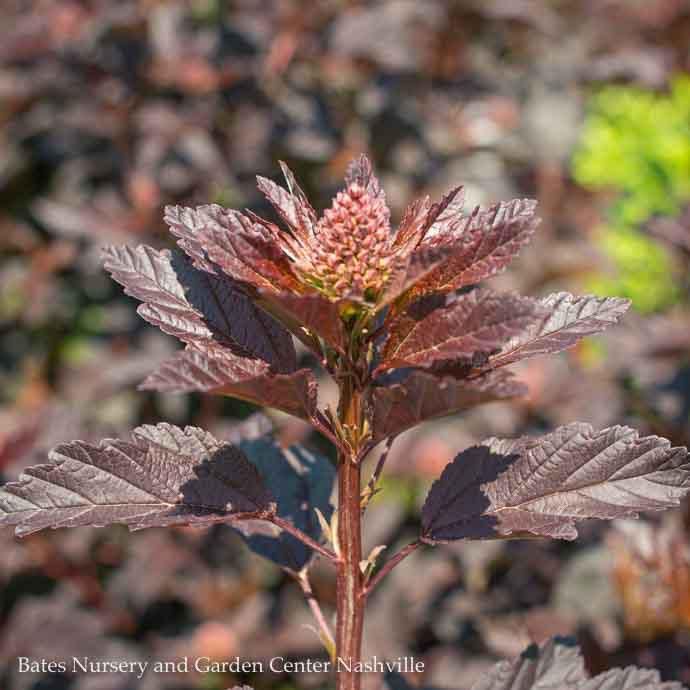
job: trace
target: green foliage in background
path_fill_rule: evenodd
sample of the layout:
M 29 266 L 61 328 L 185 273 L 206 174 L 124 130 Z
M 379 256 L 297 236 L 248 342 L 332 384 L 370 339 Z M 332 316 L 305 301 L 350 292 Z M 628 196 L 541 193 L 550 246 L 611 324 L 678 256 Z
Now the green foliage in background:
M 607 224 L 601 231 L 600 244 L 616 267 L 616 276 L 596 276 L 591 287 L 603 294 L 621 294 L 631 298 L 638 309 L 645 312 L 663 309 L 676 301 L 679 294 L 673 274 L 673 263 L 667 251 L 640 231 L 640 226 L 654 215 L 672 215 L 678 213 L 683 202 L 690 200 L 690 76 L 680 76 L 673 80 L 669 93 L 659 94 L 631 86 L 609 86 L 602 89 L 591 99 L 580 146 L 573 159 L 573 171 L 576 181 L 584 186 L 597 189 L 608 188 L 619 193 L 609 209 Z

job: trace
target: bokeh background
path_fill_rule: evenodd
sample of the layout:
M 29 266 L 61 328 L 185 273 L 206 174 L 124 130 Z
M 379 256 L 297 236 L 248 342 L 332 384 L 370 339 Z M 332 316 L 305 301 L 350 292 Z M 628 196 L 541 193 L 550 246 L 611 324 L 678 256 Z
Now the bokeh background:
M 350 158 L 365 150 L 374 160 L 396 217 L 413 194 L 440 194 L 462 181 L 472 205 L 526 195 L 538 198 L 543 222 L 535 242 L 495 285 L 538 295 L 561 289 L 628 296 L 635 305 L 620 327 L 559 357 L 531 360 L 521 368 L 531 395 L 516 403 L 488 405 L 462 417 L 428 424 L 395 442 L 384 491 L 369 508 L 366 544 L 404 544 L 415 532 L 420 503 L 430 482 L 459 449 L 486 436 L 539 432 L 576 419 L 602 426 L 623 422 L 687 445 L 690 419 L 690 4 L 685 0 L 382 0 L 378 2 L 276 0 L 1 0 L 0 19 L 0 474 L 7 482 L 62 440 L 123 436 L 138 423 L 163 420 L 206 427 L 222 437 L 257 410 L 231 399 L 138 393 L 135 386 L 176 344 L 136 317 L 134 305 L 99 267 L 99 247 L 113 243 L 171 245 L 162 220 L 163 205 L 214 202 L 270 214 L 254 187 L 254 174 L 278 177 L 278 159 L 289 162 L 318 208 L 328 203 Z M 276 568 L 252 555 L 228 527 L 208 530 L 150 530 L 131 536 L 123 529 L 57 531 L 17 541 L 9 530 L 0 531 L 0 686 L 9 690 L 220 690 L 242 680 L 261 690 L 327 687 L 328 676 L 185 674 L 147 677 L 17 673 L 16 656 L 64 660 L 74 655 L 128 659 L 318 657 L 322 654 L 298 588 Z M 491 663 L 555 634 L 577 635 L 592 671 L 633 663 L 660 667 L 664 678 L 690 682 L 690 519 L 684 510 L 665 518 L 585 527 L 576 544 L 530 542 L 467 544 L 419 551 L 403 563 L 371 600 L 366 631 L 366 654 L 413 654 L 427 664 L 425 673 L 411 682 L 458 690 L 468 687 Z M 301 423 L 270 413 L 282 442 L 318 443 Z M 313 585 L 329 611 L 333 608 L 333 580 L 327 568 L 315 568 Z

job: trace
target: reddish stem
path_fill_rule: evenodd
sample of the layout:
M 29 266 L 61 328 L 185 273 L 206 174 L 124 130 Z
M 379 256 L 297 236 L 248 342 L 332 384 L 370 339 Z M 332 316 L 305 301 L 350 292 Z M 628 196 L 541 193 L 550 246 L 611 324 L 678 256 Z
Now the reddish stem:
M 363 589 L 360 596 L 364 599 L 368 596 L 382 579 L 405 558 L 412 553 L 421 545 L 421 541 L 416 541 L 409 544 L 398 552 L 386 562 L 383 566 L 367 583 Z
M 269 520 L 278 527 L 294 536 L 308 546 L 333 562 L 337 561 L 337 557 L 335 553 L 329 549 L 321 545 L 298 528 L 291 522 L 274 515 Z
M 357 460 L 357 450 L 349 451 L 343 450 L 339 453 L 338 476 L 338 555 L 336 583 L 337 596 L 336 652 L 337 690 L 360 690 L 360 674 L 352 669 L 361 659 L 361 652 L 364 616 L 364 602 L 361 596 L 363 580 L 360 564 L 362 557 L 361 532 L 361 489 L 360 466 Z M 351 429 L 361 429 L 362 422 L 361 407 L 361 393 L 354 388 L 350 378 L 342 381 L 339 415 L 342 424 Z

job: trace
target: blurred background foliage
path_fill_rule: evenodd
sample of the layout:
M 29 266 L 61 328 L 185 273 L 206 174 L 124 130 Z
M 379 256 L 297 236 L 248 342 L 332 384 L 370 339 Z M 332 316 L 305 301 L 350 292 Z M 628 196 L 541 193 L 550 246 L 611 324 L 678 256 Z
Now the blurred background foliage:
M 580 145 L 573 158 L 573 176 L 578 183 L 593 189 L 608 189 L 615 193 L 608 210 L 606 223 L 600 230 L 599 244 L 612 259 L 616 272 L 615 278 L 597 277 L 591 280 L 592 288 L 599 293 L 629 297 L 642 312 L 663 310 L 682 298 L 677 267 L 670 253 L 642 233 L 641 229 L 653 216 L 677 216 L 690 197 L 690 79 L 684 75 L 672 77 L 666 94 L 631 86 L 611 85 L 599 89 L 589 100 Z
M 578 418 L 598 426 L 626 423 L 686 445 L 690 439 L 690 206 L 690 8 L 686 0 L 425 0 L 322 0 L 310 3 L 289 0 L 2 0 L 0 15 L 0 474 L 10 481 L 60 441 L 125 435 L 136 424 L 159 421 L 202 426 L 223 438 L 256 410 L 232 399 L 144 394 L 135 387 L 175 346 L 136 316 L 136 307 L 99 267 L 100 246 L 127 243 L 172 246 L 161 216 L 164 204 L 219 203 L 271 215 L 254 186 L 255 174 L 278 178 L 280 158 L 294 169 L 318 209 L 328 203 L 350 158 L 366 150 L 376 164 L 396 219 L 411 197 L 465 183 L 469 205 L 526 196 L 538 198 L 543 221 L 537 239 L 494 286 L 539 295 L 561 289 L 628 295 L 636 306 L 618 329 L 558 357 L 526 361 L 519 372 L 531 388 L 526 400 L 487 406 L 457 418 L 430 423 L 396 441 L 383 491 L 369 507 L 366 546 L 404 544 L 416 531 L 419 506 L 428 485 L 457 451 L 485 437 L 537 433 Z M 221 690 L 243 680 L 260 689 L 327 687 L 328 679 L 318 675 L 148 675 L 145 679 L 16 673 L 16 655 L 61 659 L 75 654 L 132 659 L 309 657 L 322 655 L 299 591 L 278 569 L 253 557 L 229 527 L 206 530 L 79 530 L 40 534 L 19 542 L 7 530 L 0 534 L 0 687 L 10 690 L 165 690 L 179 688 Z M 687 514 L 590 528 L 576 544 L 530 542 L 472 544 L 422 551 L 407 559 L 371 600 L 366 629 L 367 653 L 391 657 L 412 653 L 427 665 L 416 685 L 465 689 L 491 664 L 553 634 L 577 634 L 592 671 L 630 663 L 660 667 L 665 678 L 690 682 L 690 555 Z M 280 441 L 328 449 L 302 425 L 268 411 Z M 329 612 L 334 609 L 332 573 L 317 565 L 313 585 Z M 366 676 L 366 689 L 380 687 L 380 678 Z M 334 394 L 329 381 L 322 382 L 325 399 Z

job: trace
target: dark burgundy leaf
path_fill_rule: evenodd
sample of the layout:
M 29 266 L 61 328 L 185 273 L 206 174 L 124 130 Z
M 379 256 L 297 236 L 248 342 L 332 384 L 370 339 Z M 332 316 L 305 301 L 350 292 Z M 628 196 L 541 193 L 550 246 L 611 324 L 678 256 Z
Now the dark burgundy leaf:
M 472 690 L 573 690 L 580 688 L 580 684 L 588 679 L 581 654 L 574 642 L 563 638 L 554 638 L 541 647 L 532 644 L 517 660 L 499 662 L 479 681 L 472 686 Z
M 181 283 L 172 265 L 173 255 L 165 250 L 161 252 L 146 246 L 134 247 L 107 247 L 104 251 L 104 265 L 115 280 L 125 287 L 125 292 L 143 302 L 138 311 L 148 321 L 158 326 L 168 334 L 172 334 L 186 342 L 202 341 L 213 339 L 215 334 L 209 328 L 201 315 L 188 301 L 184 287 Z M 232 340 L 227 332 L 228 328 L 223 328 L 217 333 L 218 339 L 228 343 Z
M 316 349 L 313 343 L 304 338 L 304 329 L 308 330 L 312 336 L 320 337 L 329 345 L 342 353 L 346 352 L 347 338 L 340 312 L 350 303 L 346 301 L 332 301 L 317 293 L 306 295 L 299 295 L 287 292 L 279 293 L 270 293 L 266 290 L 259 293 L 264 298 L 267 309 L 298 337 L 302 334 L 302 341 L 312 349 Z
M 105 266 L 115 280 L 124 286 L 126 293 L 142 301 L 138 313 L 146 320 L 186 343 L 198 345 L 215 341 L 244 355 L 260 358 L 281 372 L 293 371 L 296 366 L 296 356 L 291 336 L 274 318 L 258 307 L 227 278 L 209 274 L 196 268 L 179 252 L 157 251 L 147 246 L 131 247 L 108 247 L 105 251 Z
M 578 685 L 575 690 L 686 690 L 682 683 L 671 681 L 663 682 L 657 670 L 633 667 L 627 667 L 622 669 L 612 669 Z
M 308 347 L 319 351 L 312 338 L 305 335 L 305 327 L 334 347 L 342 351 L 345 340 L 340 314 L 341 305 L 317 293 L 302 296 L 297 292 L 301 287 L 291 271 L 288 261 L 273 242 L 245 228 L 251 222 L 246 217 L 227 211 L 221 218 L 226 220 L 222 223 L 208 223 L 200 230 L 201 240 L 212 262 L 229 276 L 250 285 L 258 291 L 257 300 L 261 307 L 279 320 Z
M 472 686 L 472 690 L 683 690 L 683 685 L 675 682 L 662 682 L 656 670 L 628 667 L 624 669 L 613 669 L 593 678 L 589 678 L 580 652 L 574 641 L 564 638 L 554 638 L 540 647 L 533 645 L 527 648 L 519 658 L 513 661 L 503 661 L 497 664 L 481 679 Z
M 251 288 L 282 289 L 297 289 L 299 285 L 292 273 L 289 262 L 275 243 L 273 234 L 281 231 L 270 223 L 256 221 L 236 211 L 225 209 L 218 205 L 206 205 L 195 208 L 167 207 L 165 216 L 172 233 L 178 237 L 178 244 L 192 259 L 197 267 L 211 273 L 224 273 L 231 278 Z
M 407 248 L 408 251 L 414 250 L 421 240 L 427 227 L 430 210 L 432 208 L 429 197 L 425 196 L 412 202 L 405 210 L 394 239 L 394 246 Z
M 451 377 L 442 377 L 426 372 L 412 370 L 403 382 L 382 386 L 375 386 L 371 395 L 371 409 L 373 441 L 377 442 L 389 436 L 396 435 L 426 420 L 451 414 L 487 402 L 519 396 L 526 394 L 526 387 L 504 372 L 497 372 L 470 380 L 458 381 Z
M 273 407 L 302 418 L 311 419 L 316 409 L 317 384 L 310 370 L 302 369 L 286 374 L 278 374 L 271 371 L 269 365 L 261 360 L 251 359 L 235 355 L 213 343 L 196 347 L 190 346 L 162 364 L 141 384 L 140 389 L 181 393 L 200 392 L 237 397 L 261 406 Z
M 592 296 L 577 297 L 565 292 L 558 292 L 539 300 L 545 311 L 543 319 L 531 325 L 523 332 L 515 336 L 502 348 L 501 352 L 492 357 L 488 364 L 488 368 L 503 366 L 533 356 L 560 352 L 572 346 L 582 338 L 601 332 L 618 321 L 631 305 L 629 300 L 618 298 L 600 298 Z
M 512 661 L 502 661 L 495 665 L 479 680 L 472 686 L 472 690 L 683 690 L 683 685 L 675 682 L 662 682 L 656 670 L 634 668 L 614 669 L 590 679 L 581 654 L 574 640 L 567 638 L 553 638 L 540 647 L 534 644 L 527 648 L 520 657 Z M 411 690 L 411 686 L 401 674 L 387 673 L 384 680 L 384 689 L 389 690 Z
M 449 191 L 439 202 L 433 204 L 430 209 L 426 221 L 425 236 L 428 235 L 432 237 L 439 235 L 443 236 L 456 230 L 464 222 L 463 213 L 465 199 L 464 186 L 457 186 Z
M 560 428 L 539 439 L 489 440 L 483 445 L 470 448 L 458 455 L 446 468 L 438 481 L 432 487 L 423 508 L 422 517 L 424 539 L 434 542 L 459 539 L 500 538 L 533 535 L 573 540 L 578 535 L 574 523 L 587 518 L 608 519 L 637 516 L 640 511 L 658 510 L 676 506 L 690 489 L 690 468 L 687 450 L 681 447 L 672 448 L 668 440 L 654 436 L 640 438 L 634 429 L 618 426 L 596 431 L 589 424 L 575 423 Z
M 282 231 L 276 226 L 250 214 L 246 215 L 230 210 L 221 209 L 215 213 L 215 222 L 205 225 L 201 232 L 202 241 L 210 258 L 229 276 L 254 288 L 299 291 L 302 287 L 293 273 L 290 261 L 280 248 L 277 237 Z
M 437 268 L 448 254 L 448 250 L 443 248 L 429 247 L 400 257 L 392 271 L 392 275 L 386 284 L 383 293 L 378 299 L 376 305 L 377 311 L 392 303 L 417 283 Z
M 16 533 L 21 536 L 50 527 L 102 526 L 114 523 L 126 524 L 132 529 L 170 525 L 203 525 L 234 520 L 239 514 L 262 515 L 273 511 L 273 499 L 258 472 L 239 448 L 219 441 L 203 430 L 193 427 L 179 428 L 166 424 L 135 428 L 130 442 L 108 439 L 96 446 L 80 441 L 59 445 L 49 455 L 50 463 L 29 468 L 19 478 L 18 482 L 5 485 L 0 492 L 0 525 L 16 525 Z
M 304 235 L 312 230 L 317 220 L 316 213 L 307 200 L 306 196 L 297 183 L 293 174 L 286 164 L 281 161 L 281 167 L 288 187 L 287 191 L 269 179 L 257 175 L 257 182 L 259 190 L 263 193 L 280 216 L 294 233 Z
M 509 294 L 504 295 L 481 289 L 464 294 L 443 306 L 438 306 L 437 298 L 432 297 L 413 304 L 397 317 L 390 326 L 390 334 L 383 347 L 381 369 L 408 366 L 430 366 L 441 361 L 471 359 L 475 353 L 490 353 L 499 349 L 513 336 L 529 326 L 541 317 L 542 309 L 536 300 Z
M 297 182 L 295 176 L 292 171 L 284 161 L 280 161 L 279 164 L 287 185 L 288 190 L 297 200 L 299 204 L 303 205 L 304 209 L 312 222 L 316 222 L 316 213 L 309 203 L 306 195 Z
M 177 239 L 177 244 L 192 261 L 195 267 L 210 273 L 215 273 L 216 269 L 213 263 L 209 261 L 205 250 L 200 238 L 200 231 L 209 221 L 212 217 L 215 209 L 214 205 L 205 205 L 194 208 L 168 205 L 164 210 L 164 220 L 171 232 Z
M 477 283 L 503 270 L 531 238 L 538 224 L 538 220 L 534 215 L 536 202 L 529 200 L 514 200 L 509 202 L 497 204 L 484 211 L 478 210 L 469 216 L 456 216 L 459 210 L 454 202 L 443 210 L 419 247 L 429 246 L 449 247 L 452 251 L 448 258 L 434 271 L 411 290 L 407 302 L 433 292 L 448 292 Z
M 313 454 L 298 445 L 283 451 L 272 439 L 263 438 L 239 443 L 241 449 L 262 475 L 277 504 L 277 514 L 287 520 L 318 542 L 322 541 L 322 531 L 315 509 L 320 510 L 326 520 L 330 520 L 333 509 L 331 498 L 335 476 L 335 467 L 326 457 Z M 314 552 L 301 541 L 271 524 L 257 521 L 244 521 L 236 526 L 252 550 L 285 568 L 298 572 L 308 564 Z

